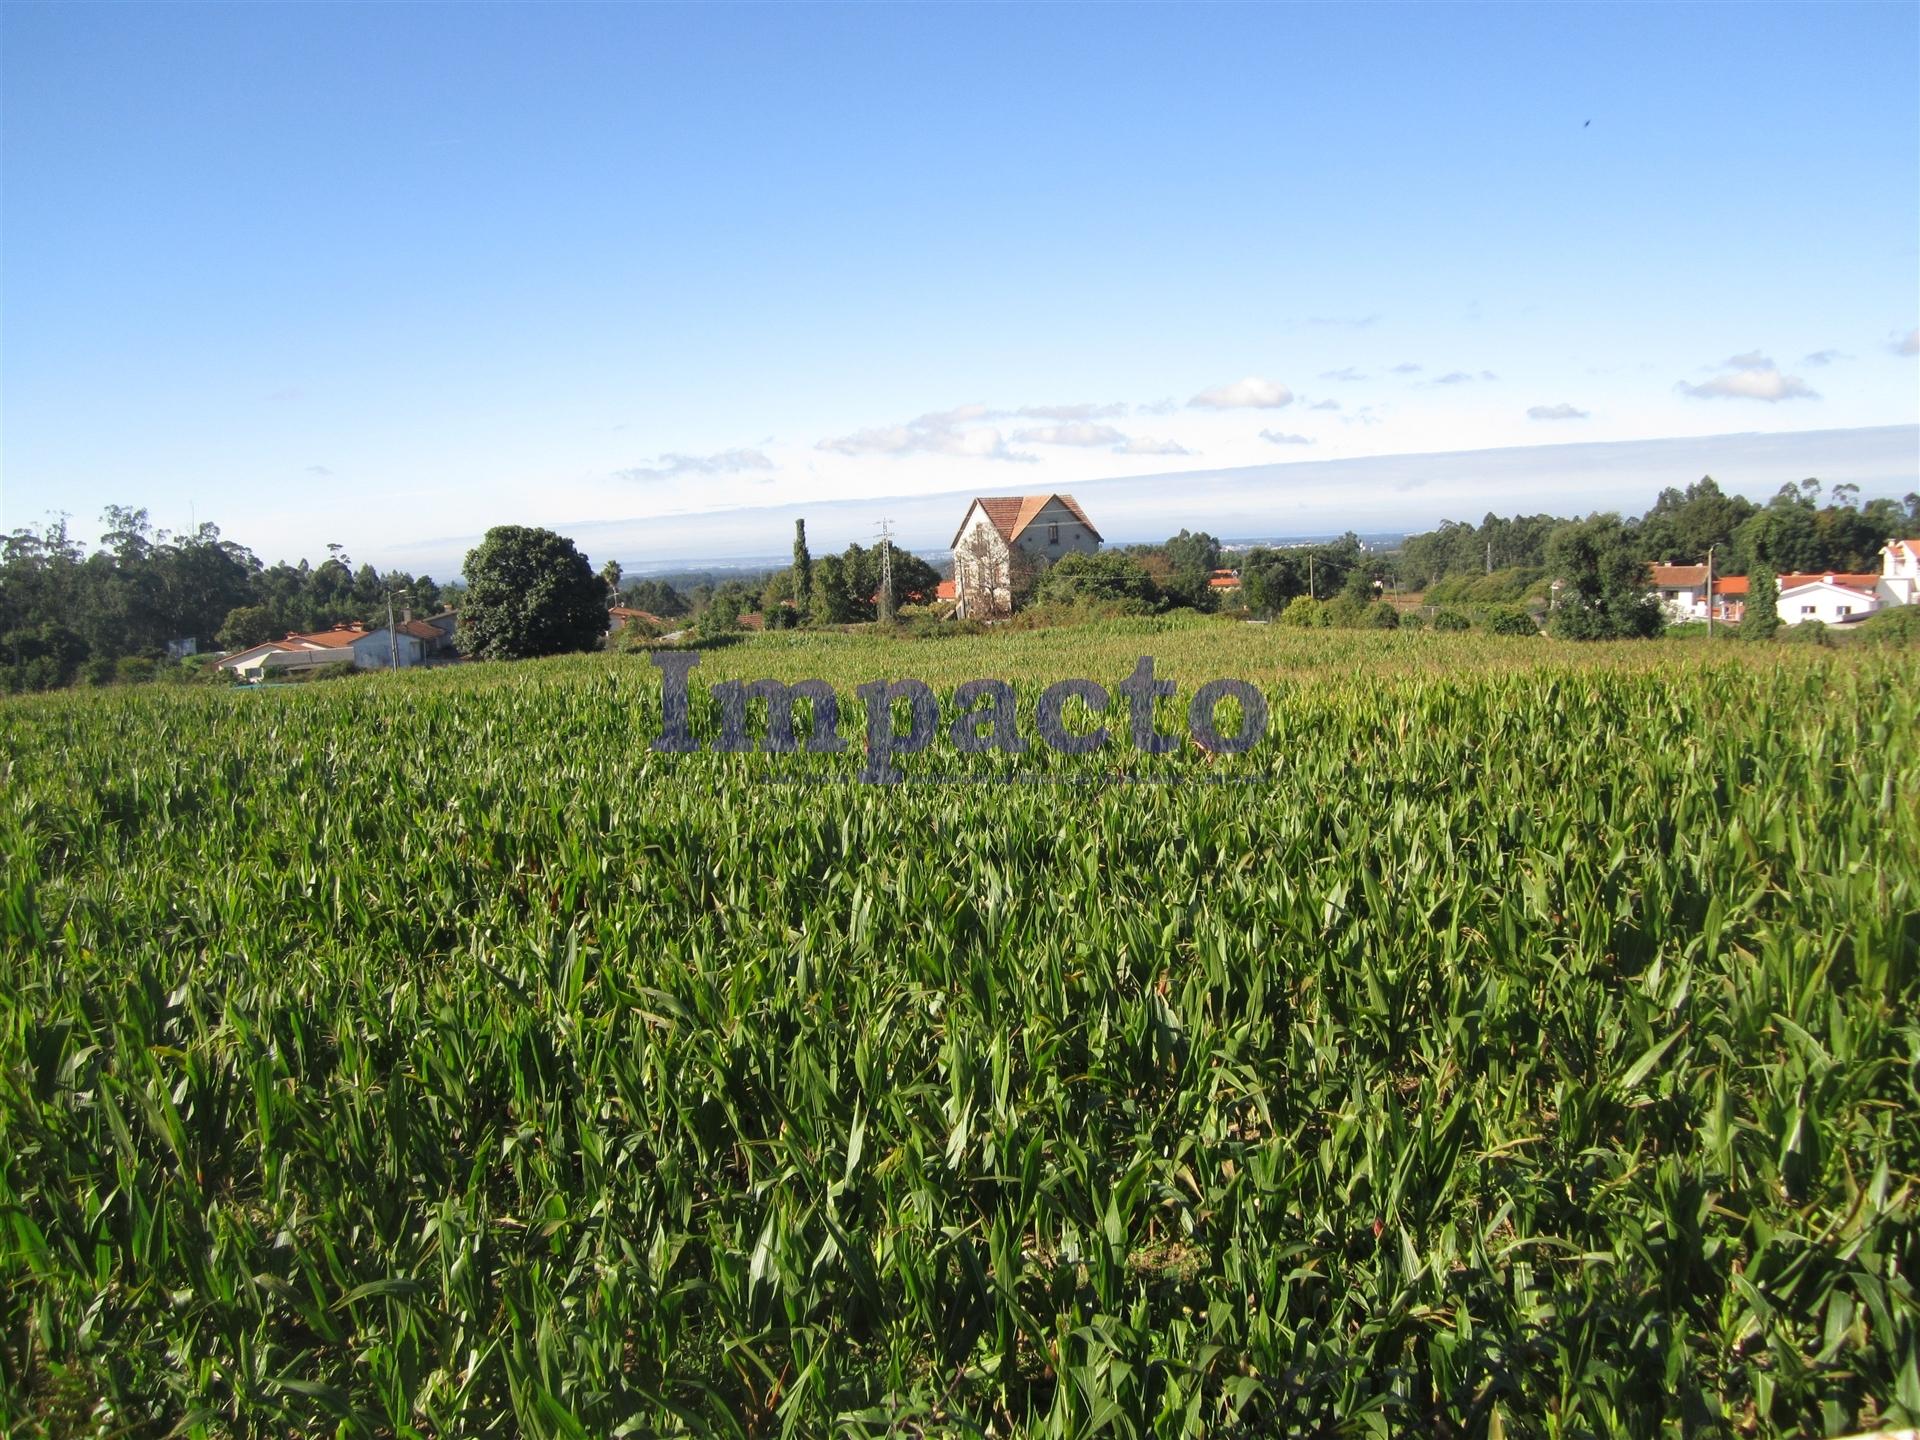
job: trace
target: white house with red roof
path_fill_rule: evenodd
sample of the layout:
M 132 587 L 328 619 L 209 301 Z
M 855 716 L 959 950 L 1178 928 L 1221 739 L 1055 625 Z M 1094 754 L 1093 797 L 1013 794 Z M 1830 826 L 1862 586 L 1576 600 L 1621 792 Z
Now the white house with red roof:
M 1883 566 L 1876 589 L 1885 604 L 1920 604 L 1920 538 L 1895 539 L 1890 538 L 1881 551 Z
M 966 619 L 1007 613 L 1011 608 L 1016 572 L 1023 564 L 1042 569 L 1065 554 L 1097 552 L 1103 539 L 1071 494 L 1051 494 L 974 498 L 952 540 L 956 614 Z
M 1781 623 L 1791 625 L 1816 620 L 1828 625 L 1847 625 L 1863 619 L 1881 608 L 1881 597 L 1876 593 L 1880 576 L 1868 573 L 1823 572 L 1819 573 L 1782 573 L 1778 578 L 1778 615 Z
M 445 644 L 440 629 L 427 621 L 408 620 L 395 626 L 390 640 L 387 628 L 372 629 L 357 623 L 308 634 L 288 634 L 284 639 L 257 645 L 221 658 L 216 667 L 251 681 L 263 678 L 268 671 L 310 668 L 328 664 L 351 663 L 358 669 L 404 668 L 417 665 Z

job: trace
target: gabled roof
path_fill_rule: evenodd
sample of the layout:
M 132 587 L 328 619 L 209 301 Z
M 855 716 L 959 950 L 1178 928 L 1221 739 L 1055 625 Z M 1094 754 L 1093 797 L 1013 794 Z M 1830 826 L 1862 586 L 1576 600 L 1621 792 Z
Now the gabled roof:
M 1868 593 L 1872 593 L 1881 577 L 1877 574 L 1822 572 L 1818 573 L 1791 573 L 1778 575 L 1779 590 L 1784 595 L 1787 591 L 1809 585 L 1821 584 Z
M 445 637 L 440 628 L 425 620 L 406 620 L 398 623 L 395 628 L 398 633 L 427 641 L 437 641 Z
M 289 634 L 286 642 L 303 645 L 309 648 L 344 648 L 379 632 L 367 630 L 363 627 L 337 627 L 327 631 L 308 634 Z
M 936 587 L 936 600 L 953 600 L 957 598 L 957 584 L 955 580 L 948 579 L 939 581 Z
M 1698 588 L 1704 584 L 1706 576 L 1706 565 L 1657 565 L 1649 566 L 1655 588 L 1670 589 Z
M 1716 578 L 1713 589 L 1716 595 L 1747 595 L 1749 591 L 1749 580 L 1744 576 Z
M 1103 539 L 1071 494 L 1055 493 L 1021 496 L 975 497 L 948 547 L 958 544 L 973 506 L 979 506 L 1001 537 L 1011 544 L 1051 503 L 1057 501 L 1097 540 Z
M 1883 547 L 1883 551 L 1892 550 L 1904 550 L 1911 559 L 1920 560 L 1920 538 L 1890 538 Z
M 296 647 L 285 641 L 277 641 L 258 644 L 224 656 L 215 664 L 217 669 L 241 663 L 258 655 L 305 647 Z

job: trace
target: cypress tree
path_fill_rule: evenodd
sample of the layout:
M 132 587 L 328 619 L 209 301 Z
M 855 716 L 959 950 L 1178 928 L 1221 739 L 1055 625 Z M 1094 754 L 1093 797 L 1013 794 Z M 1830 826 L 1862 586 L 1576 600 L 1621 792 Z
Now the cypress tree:
M 1741 637 L 1759 640 L 1770 638 L 1779 628 L 1777 579 L 1772 569 L 1764 564 L 1757 564 L 1750 568 L 1748 576 L 1748 593 L 1740 626 Z
M 805 523 L 803 518 L 796 520 L 792 562 L 793 582 L 792 587 L 797 607 L 804 612 L 809 608 L 812 595 L 812 563 L 805 536 Z

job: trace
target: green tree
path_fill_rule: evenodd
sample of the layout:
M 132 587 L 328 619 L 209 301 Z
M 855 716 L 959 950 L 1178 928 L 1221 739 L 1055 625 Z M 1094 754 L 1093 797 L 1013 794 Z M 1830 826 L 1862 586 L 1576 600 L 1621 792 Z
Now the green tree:
M 1162 596 L 1146 567 L 1133 556 L 1111 551 L 1092 554 L 1073 552 L 1063 556 L 1046 570 L 1036 585 L 1033 598 L 1044 603 L 1067 603 L 1086 602 L 1117 605 L 1134 612 L 1146 612 L 1158 608 Z
M 848 587 L 847 563 L 840 557 L 826 555 L 813 564 L 811 593 L 808 607 L 810 619 L 821 624 L 840 624 L 849 623 L 859 618 L 859 610 Z
M 804 518 L 795 520 L 795 535 L 792 556 L 790 593 L 803 613 L 810 603 L 813 581 L 812 562 L 806 538 Z
M 611 603 L 618 603 L 623 571 L 618 561 L 610 559 L 601 567 L 600 576 L 606 587 Z
M 1779 628 L 1777 577 L 1771 568 L 1762 563 L 1748 571 L 1748 593 L 1740 623 L 1741 638 L 1763 640 L 1772 637 Z
M 1616 515 L 1596 515 L 1586 520 L 1570 522 L 1556 531 L 1548 546 L 1548 564 L 1563 582 L 1562 596 L 1552 615 L 1553 634 L 1579 640 L 1647 637 L 1659 634 L 1663 624 L 1662 612 L 1650 592 L 1645 565 L 1630 535 Z
M 630 606 L 664 618 L 674 618 L 687 615 L 692 608 L 686 597 L 665 580 L 651 579 L 638 582 L 628 588 L 627 594 Z
M 694 625 L 695 636 L 700 639 L 715 639 L 739 632 L 743 600 L 737 590 L 724 586 L 717 590 L 700 614 Z
M 239 606 L 229 611 L 216 636 L 216 642 L 221 649 L 229 651 L 243 650 L 272 639 L 281 632 L 277 627 L 272 609 L 264 605 Z
M 1191 532 L 1183 528 L 1178 534 L 1167 541 L 1164 548 L 1168 561 L 1176 572 L 1208 575 L 1218 566 L 1221 551 L 1218 539 L 1205 532 Z
M 1246 554 L 1241 566 L 1242 590 L 1249 609 L 1267 615 L 1279 614 L 1294 598 L 1307 594 L 1307 580 L 1304 562 L 1293 552 L 1257 547 Z
M 464 653 L 487 659 L 514 659 L 592 649 L 607 629 L 606 586 L 571 540 L 546 529 L 505 525 L 489 530 L 478 547 L 468 554 L 463 568 L 468 588 L 460 618 L 459 641 Z

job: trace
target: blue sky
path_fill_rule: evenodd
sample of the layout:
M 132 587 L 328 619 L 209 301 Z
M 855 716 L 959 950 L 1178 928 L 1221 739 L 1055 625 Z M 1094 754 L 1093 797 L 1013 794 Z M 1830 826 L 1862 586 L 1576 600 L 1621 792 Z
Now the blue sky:
M 5 403 L 0 522 L 11 528 L 63 508 L 84 532 L 105 503 L 145 504 L 163 526 L 210 518 L 270 559 L 325 550 L 401 560 L 501 522 L 623 527 L 623 560 L 701 544 L 683 517 L 728 507 L 1066 486 L 1107 478 L 1516 446 L 1911 425 L 1920 420 L 1920 117 L 1915 6 L 1299 7 L 34 6 L 1 10 L 0 402 Z M 1672 475 L 1623 446 L 1619 503 L 1639 509 Z M 1848 477 L 1845 438 L 1819 473 Z M 683 516 L 650 547 L 648 517 Z M 1167 481 L 1168 528 L 1180 519 L 1180 484 Z M 1470 485 L 1447 504 L 1477 519 Z

